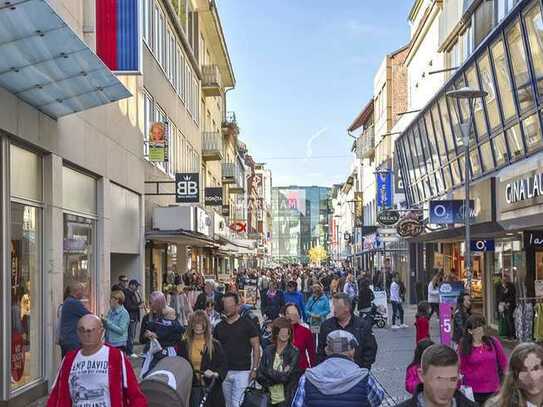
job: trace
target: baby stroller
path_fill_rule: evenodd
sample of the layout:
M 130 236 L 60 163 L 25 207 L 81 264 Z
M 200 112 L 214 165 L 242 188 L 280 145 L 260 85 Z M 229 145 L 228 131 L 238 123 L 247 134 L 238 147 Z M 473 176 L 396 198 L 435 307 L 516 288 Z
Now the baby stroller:
M 147 399 L 148 403 L 148 407 L 163 407 L 168 406 L 190 407 L 190 398 L 192 386 L 193 373 L 192 368 L 188 361 L 181 357 L 175 356 L 162 358 L 140 383 L 140 387 Z
M 372 303 L 372 305 L 370 310 L 366 315 L 371 318 L 372 318 L 372 325 L 374 325 L 378 327 L 379 328 L 385 328 L 387 322 L 387 318 L 380 312 L 379 307 Z

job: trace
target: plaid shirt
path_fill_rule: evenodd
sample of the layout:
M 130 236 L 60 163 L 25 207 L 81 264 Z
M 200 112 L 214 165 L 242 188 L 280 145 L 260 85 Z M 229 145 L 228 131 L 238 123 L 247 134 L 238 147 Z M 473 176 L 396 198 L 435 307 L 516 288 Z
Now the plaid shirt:
M 368 374 L 368 400 L 371 406 L 372 407 L 376 407 L 380 406 L 384 398 L 384 391 L 378 383 L 371 374 Z M 292 402 L 291 407 L 305 407 L 305 388 L 306 378 L 305 373 L 300 379 L 294 398 Z

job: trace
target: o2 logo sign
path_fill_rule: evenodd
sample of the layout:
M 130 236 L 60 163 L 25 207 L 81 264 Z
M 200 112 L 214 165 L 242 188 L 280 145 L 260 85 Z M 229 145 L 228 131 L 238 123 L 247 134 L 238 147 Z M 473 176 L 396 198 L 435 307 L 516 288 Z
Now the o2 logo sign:
M 175 187 L 176 191 L 176 203 L 199 203 L 199 173 L 177 173 L 176 176 Z
M 494 240 L 490 239 L 485 239 L 487 240 L 471 240 L 470 246 L 470 250 L 473 252 L 485 252 L 494 251 L 495 249 L 495 245 Z

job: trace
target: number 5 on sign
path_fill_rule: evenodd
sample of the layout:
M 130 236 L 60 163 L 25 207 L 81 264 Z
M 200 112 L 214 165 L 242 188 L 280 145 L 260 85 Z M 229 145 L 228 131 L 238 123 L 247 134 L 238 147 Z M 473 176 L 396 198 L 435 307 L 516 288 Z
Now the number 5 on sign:
M 446 333 L 450 334 L 451 332 L 451 320 L 449 319 L 444 319 L 443 322 L 443 331 Z
M 451 323 L 452 315 L 452 311 L 454 304 L 440 303 L 439 309 L 440 313 L 440 335 L 441 343 L 445 345 L 450 345 L 452 338 L 452 328 Z

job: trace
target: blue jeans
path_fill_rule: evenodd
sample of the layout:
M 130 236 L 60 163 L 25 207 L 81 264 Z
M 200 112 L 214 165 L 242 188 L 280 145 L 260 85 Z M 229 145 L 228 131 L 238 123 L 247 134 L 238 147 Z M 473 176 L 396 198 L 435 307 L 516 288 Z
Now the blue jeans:
M 404 324 L 404 312 L 403 307 L 401 302 L 391 301 L 393 313 L 392 318 L 392 325 L 396 325 L 396 318 L 398 317 L 400 321 L 400 324 Z
M 128 355 L 131 355 L 133 352 L 133 348 L 136 331 L 136 330 L 138 322 L 139 321 L 131 320 L 129 324 L 128 331 L 128 335 L 126 349 Z

